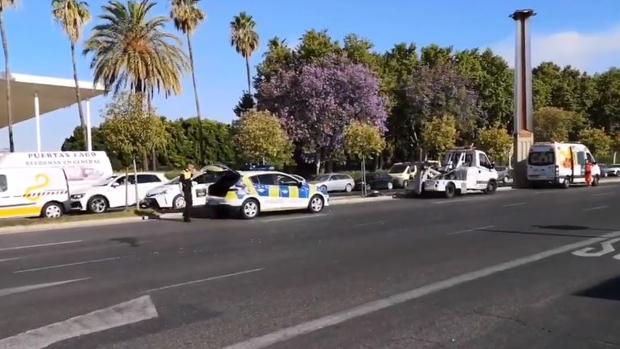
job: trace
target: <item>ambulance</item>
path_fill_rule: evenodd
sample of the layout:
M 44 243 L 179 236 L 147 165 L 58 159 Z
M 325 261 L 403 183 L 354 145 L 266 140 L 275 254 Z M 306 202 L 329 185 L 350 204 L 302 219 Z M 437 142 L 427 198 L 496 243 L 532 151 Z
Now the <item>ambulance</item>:
M 87 188 L 99 183 L 113 174 L 111 164 L 105 152 L 51 152 L 11 153 L 1 152 L 0 157 L 0 218 L 25 217 L 31 217 L 40 216 L 48 218 L 57 218 L 67 212 L 71 192 L 80 188 Z
M 593 186 L 599 185 L 601 171 L 589 149 L 584 144 L 572 143 L 564 143 L 552 142 L 550 143 L 536 143 L 530 149 L 528 157 L 527 173 L 527 177 L 532 187 L 537 187 L 545 184 L 558 185 L 567 188 L 574 184 L 586 184 L 585 173 L 586 163 L 590 162 L 592 165 Z

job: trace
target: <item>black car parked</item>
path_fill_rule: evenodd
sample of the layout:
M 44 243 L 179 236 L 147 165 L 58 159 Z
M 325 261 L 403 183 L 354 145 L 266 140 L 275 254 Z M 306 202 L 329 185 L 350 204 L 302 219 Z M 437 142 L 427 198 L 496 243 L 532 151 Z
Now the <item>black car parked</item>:
M 386 173 L 368 173 L 366 176 L 366 183 L 367 181 L 366 189 L 367 191 L 372 190 L 379 190 L 383 189 L 392 190 L 394 186 L 393 182 L 393 178 Z M 361 179 L 356 183 L 356 189 L 361 190 L 363 183 Z

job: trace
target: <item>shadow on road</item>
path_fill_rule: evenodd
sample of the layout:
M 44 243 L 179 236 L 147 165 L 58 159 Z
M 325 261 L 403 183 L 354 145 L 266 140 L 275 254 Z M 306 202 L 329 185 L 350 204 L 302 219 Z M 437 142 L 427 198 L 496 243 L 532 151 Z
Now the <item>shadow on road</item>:
M 117 242 L 121 244 L 126 244 L 130 246 L 131 247 L 139 247 L 140 245 L 138 239 L 133 237 L 123 237 L 119 238 L 113 238 L 108 241 Z
M 584 297 L 597 298 L 601 299 L 614 300 L 620 300 L 620 276 L 619 276 L 604 281 L 594 286 L 576 293 L 573 295 Z

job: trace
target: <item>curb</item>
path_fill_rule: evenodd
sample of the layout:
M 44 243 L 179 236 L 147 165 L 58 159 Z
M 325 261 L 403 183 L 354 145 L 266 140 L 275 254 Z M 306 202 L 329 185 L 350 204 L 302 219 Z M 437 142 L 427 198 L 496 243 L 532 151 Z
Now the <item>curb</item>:
M 114 225 L 132 223 L 137 223 L 149 218 L 146 217 L 141 217 L 137 216 L 135 217 L 127 217 L 104 219 L 91 220 L 57 223 L 48 223 L 28 225 L 18 225 L 0 228 L 0 235 L 6 235 L 22 233 L 34 232 L 51 231 L 55 230 L 75 228 L 92 227 Z
M 329 205 L 332 206 L 363 203 L 377 202 L 393 200 L 395 198 L 392 196 L 378 196 L 376 197 L 365 197 L 347 198 L 349 197 L 341 198 L 338 197 L 329 199 Z

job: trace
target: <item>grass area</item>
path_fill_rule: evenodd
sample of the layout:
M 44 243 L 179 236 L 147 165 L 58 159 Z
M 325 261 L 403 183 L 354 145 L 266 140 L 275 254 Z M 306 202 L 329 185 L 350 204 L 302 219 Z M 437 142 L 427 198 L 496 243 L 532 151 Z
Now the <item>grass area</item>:
M 58 223 L 86 221 L 101 220 L 117 218 L 123 218 L 141 216 L 147 216 L 151 217 L 155 214 L 151 211 L 141 210 L 131 210 L 127 211 L 119 211 L 102 214 L 85 214 L 87 213 L 64 215 L 63 217 L 56 219 L 30 218 L 9 218 L 0 220 L 0 227 L 22 226 L 27 225 L 52 224 Z

